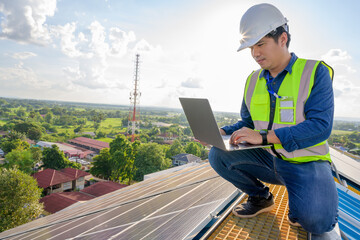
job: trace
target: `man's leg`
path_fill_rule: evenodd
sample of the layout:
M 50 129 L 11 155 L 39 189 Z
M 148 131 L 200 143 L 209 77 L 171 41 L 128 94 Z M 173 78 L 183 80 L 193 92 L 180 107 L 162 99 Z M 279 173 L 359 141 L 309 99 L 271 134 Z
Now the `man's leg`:
M 263 149 L 256 149 L 236 151 L 224 151 L 214 147 L 211 150 L 209 154 L 209 161 L 211 165 L 219 175 L 233 184 L 233 185 L 249 195 L 247 202 L 240 204 L 233 209 L 233 214 L 239 217 L 248 218 L 253 217 L 263 212 L 267 212 L 272 210 L 274 206 L 273 194 L 269 193 L 269 188 L 264 186 L 258 179 L 269 183 L 278 184 L 282 184 L 274 173 L 273 166 L 272 156 Z
M 236 187 L 250 196 L 268 197 L 269 195 L 268 191 L 260 180 L 268 183 L 277 184 L 282 184 L 279 179 L 275 174 L 273 170 L 273 156 L 261 148 L 235 151 L 224 151 L 213 146 L 209 153 L 209 162 L 213 169 L 222 177 L 233 184 Z
M 338 209 L 338 195 L 333 176 L 332 176 L 330 164 L 328 162 L 320 161 L 298 164 L 293 164 L 277 158 L 275 158 L 276 171 L 283 179 L 287 188 L 289 197 L 289 217 L 293 222 L 297 222 L 307 231 L 316 234 L 320 234 L 331 231 L 337 223 Z

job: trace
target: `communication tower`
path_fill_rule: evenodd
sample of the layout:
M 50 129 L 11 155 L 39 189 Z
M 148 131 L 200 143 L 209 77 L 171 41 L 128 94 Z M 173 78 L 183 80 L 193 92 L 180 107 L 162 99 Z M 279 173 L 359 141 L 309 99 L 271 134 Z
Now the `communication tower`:
M 130 102 L 129 118 L 128 125 L 128 130 L 131 130 L 131 141 L 134 142 L 135 138 L 135 131 L 139 129 L 139 102 L 141 94 L 139 90 L 139 67 L 140 63 L 139 59 L 140 55 L 136 54 L 135 64 L 134 79 L 134 88 L 130 93 L 130 98 L 129 96 Z

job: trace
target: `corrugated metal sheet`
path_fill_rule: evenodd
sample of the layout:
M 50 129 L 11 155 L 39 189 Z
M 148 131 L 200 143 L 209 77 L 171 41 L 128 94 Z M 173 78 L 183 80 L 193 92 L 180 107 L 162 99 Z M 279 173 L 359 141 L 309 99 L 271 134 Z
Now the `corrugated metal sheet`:
M 356 240 L 360 240 L 360 196 L 352 192 L 341 185 L 337 184 L 337 186 L 339 197 L 339 227 L 345 234 L 349 239 Z

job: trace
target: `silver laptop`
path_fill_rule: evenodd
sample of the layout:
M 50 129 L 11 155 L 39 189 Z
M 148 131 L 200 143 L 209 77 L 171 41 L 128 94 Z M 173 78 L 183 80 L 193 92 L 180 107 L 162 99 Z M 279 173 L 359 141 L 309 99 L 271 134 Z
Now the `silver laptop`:
M 241 150 L 264 147 L 264 145 L 255 145 L 244 142 L 240 143 L 237 145 L 230 144 L 229 142 L 231 135 L 221 135 L 219 128 L 216 122 L 210 105 L 208 99 L 190 98 L 179 98 L 181 104 L 194 136 L 196 139 L 209 144 L 226 151 Z

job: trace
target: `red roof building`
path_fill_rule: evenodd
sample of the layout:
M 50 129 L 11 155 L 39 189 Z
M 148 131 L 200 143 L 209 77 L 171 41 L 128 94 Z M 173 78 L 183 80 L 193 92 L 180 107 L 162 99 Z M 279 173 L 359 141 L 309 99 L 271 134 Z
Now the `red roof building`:
M 60 193 L 54 193 L 44 197 L 40 199 L 40 203 L 44 203 L 44 210 L 49 213 L 54 213 L 59 211 L 71 205 L 80 201 L 87 201 L 92 199 L 95 197 L 79 192 L 64 192 Z
M 66 169 L 61 169 L 60 171 L 65 174 L 73 178 L 73 180 L 77 179 L 81 177 L 86 177 L 84 176 L 90 175 L 90 174 L 84 171 L 78 169 L 68 168 L 64 168 Z
M 106 148 L 110 148 L 109 143 L 96 140 L 84 137 L 78 137 L 67 141 L 70 143 L 79 147 L 85 148 L 89 150 L 94 151 L 97 153 L 99 153 L 101 149 Z
M 108 181 L 104 182 L 98 182 L 92 185 L 81 190 L 81 192 L 82 192 L 98 197 L 106 194 L 117 190 L 123 188 L 127 186 L 127 185 L 116 183 L 111 181 Z
M 39 187 L 43 188 L 46 194 L 51 194 L 51 193 L 67 191 L 67 190 L 71 191 L 76 189 L 80 190 L 84 188 L 85 181 L 84 176 L 91 175 L 88 173 L 77 169 L 67 168 L 59 171 L 52 169 L 47 169 L 38 172 L 32 175 L 38 182 Z
M 39 187 L 44 188 L 44 189 L 55 185 L 67 182 L 74 180 L 72 177 L 59 171 L 57 171 L 53 169 L 45 169 L 45 170 L 35 173 L 31 176 L 33 177 L 37 180 Z

